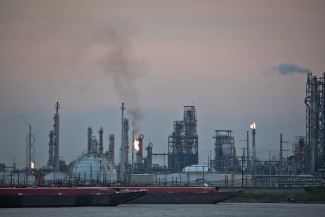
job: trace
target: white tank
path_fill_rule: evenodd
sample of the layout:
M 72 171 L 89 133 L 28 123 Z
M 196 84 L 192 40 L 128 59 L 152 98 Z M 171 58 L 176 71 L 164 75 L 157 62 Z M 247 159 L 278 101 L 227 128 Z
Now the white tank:
M 76 177 L 80 177 L 80 180 L 84 180 L 89 183 L 93 183 L 98 181 L 104 183 L 109 183 L 116 182 L 117 180 L 117 174 L 116 170 L 114 166 L 109 160 L 109 159 L 106 155 L 98 153 L 87 153 L 75 161 L 73 168 L 73 175 Z

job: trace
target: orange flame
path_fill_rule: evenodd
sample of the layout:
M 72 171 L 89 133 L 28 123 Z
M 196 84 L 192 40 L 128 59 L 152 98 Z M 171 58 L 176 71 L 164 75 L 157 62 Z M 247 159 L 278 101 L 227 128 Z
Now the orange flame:
M 139 146 L 139 140 L 136 139 L 134 142 L 134 149 L 137 151 L 139 151 L 140 147 Z

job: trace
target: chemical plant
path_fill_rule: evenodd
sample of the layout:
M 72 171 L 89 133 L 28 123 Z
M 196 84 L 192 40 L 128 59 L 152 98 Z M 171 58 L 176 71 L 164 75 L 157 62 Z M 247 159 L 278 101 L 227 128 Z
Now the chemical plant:
M 215 129 L 214 134 L 213 156 L 209 159 L 208 165 L 199 165 L 199 143 L 197 131 L 197 109 L 193 106 L 183 106 L 183 119 L 173 122 L 172 133 L 168 136 L 167 153 L 155 153 L 153 143 L 144 144 L 144 134 L 135 135 L 134 131 L 130 132 L 129 119 L 124 117 L 124 110 L 127 109 L 123 102 L 121 108 L 121 121 L 119 125 L 121 129 L 121 140 L 116 142 L 114 134 L 108 134 L 108 148 L 104 152 L 104 128 L 98 127 L 98 140 L 93 133 L 92 127 L 87 128 L 87 145 L 82 153 L 75 159 L 67 164 L 60 156 L 60 133 L 59 102 L 56 101 L 53 128 L 49 131 L 48 156 L 47 165 L 41 168 L 34 168 L 35 156 L 35 136 L 31 131 L 31 125 L 26 138 L 26 167 L 22 170 L 17 170 L 13 164 L 13 167 L 1 164 L 0 169 L 1 185 L 47 185 L 51 184 L 72 185 L 101 185 L 122 184 L 179 185 L 202 182 L 220 186 L 270 186 L 274 187 L 283 186 L 315 186 L 324 184 L 325 158 L 325 73 L 320 77 L 313 76 L 310 72 L 307 76 L 305 104 L 306 110 L 306 136 L 297 136 L 292 146 L 293 151 L 291 156 L 283 157 L 283 145 L 282 134 L 279 135 L 279 155 L 263 161 L 256 155 L 257 122 L 250 125 L 251 131 L 247 131 L 246 140 L 247 146 L 242 153 L 236 152 L 234 133 L 231 129 Z M 161 165 L 152 161 L 156 155 L 167 159 L 167 165 Z M 116 143 L 119 148 L 119 162 L 114 162 Z

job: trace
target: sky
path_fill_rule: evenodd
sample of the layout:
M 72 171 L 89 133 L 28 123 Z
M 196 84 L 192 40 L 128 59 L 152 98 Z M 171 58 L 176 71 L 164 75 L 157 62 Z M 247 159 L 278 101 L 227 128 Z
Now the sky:
M 60 104 L 60 155 L 69 163 L 80 155 L 87 147 L 87 128 L 92 127 L 95 136 L 99 138 L 98 131 L 102 126 L 104 130 L 104 152 L 108 147 L 108 134 L 115 134 L 115 163 L 119 158 L 118 151 L 121 141 L 121 101 L 126 103 L 125 117 L 129 118 L 131 124 L 129 137 L 134 129 L 144 136 L 145 145 L 153 142 L 153 153 L 167 152 L 168 136 L 173 132 L 173 121 L 182 120 L 183 106 L 194 105 L 197 110 L 197 125 L 199 140 L 199 163 L 206 164 L 214 147 L 214 130 L 233 130 L 237 155 L 241 155 L 246 143 L 246 133 L 251 123 L 256 122 L 256 153 L 261 160 L 268 159 L 269 154 L 278 157 L 280 132 L 283 134 L 285 156 L 290 154 L 296 136 L 304 136 L 306 131 L 305 99 L 307 72 L 320 78 L 325 70 L 325 2 L 321 0 L 308 1 L 302 0 L 275 0 L 271 1 L 245 0 L 158 1 L 138 0 L 101 1 L 71 0 L 42 1 L 38 0 L 0 0 L 0 162 L 11 166 L 14 159 L 18 168 L 26 167 L 26 137 L 30 123 L 35 139 L 35 168 L 45 166 L 48 159 L 48 132 L 53 129 L 53 117 L 56 99 Z M 155 157 L 154 162 L 162 162 L 161 157 Z

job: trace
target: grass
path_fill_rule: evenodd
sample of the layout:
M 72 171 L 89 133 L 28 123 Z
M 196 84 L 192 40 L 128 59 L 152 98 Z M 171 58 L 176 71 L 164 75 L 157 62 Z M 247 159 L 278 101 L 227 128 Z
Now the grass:
M 266 193 L 262 194 L 246 193 L 237 197 L 238 199 L 249 200 L 272 200 L 287 201 L 289 196 L 294 196 L 297 202 L 298 201 L 324 201 L 325 203 L 325 187 L 317 187 L 313 188 L 305 188 L 306 193 L 296 194 L 298 195 L 278 194 L 272 194 Z
M 325 187 L 317 187 L 313 188 L 305 188 L 305 190 L 306 192 L 295 196 L 296 200 L 305 201 L 325 201 Z

